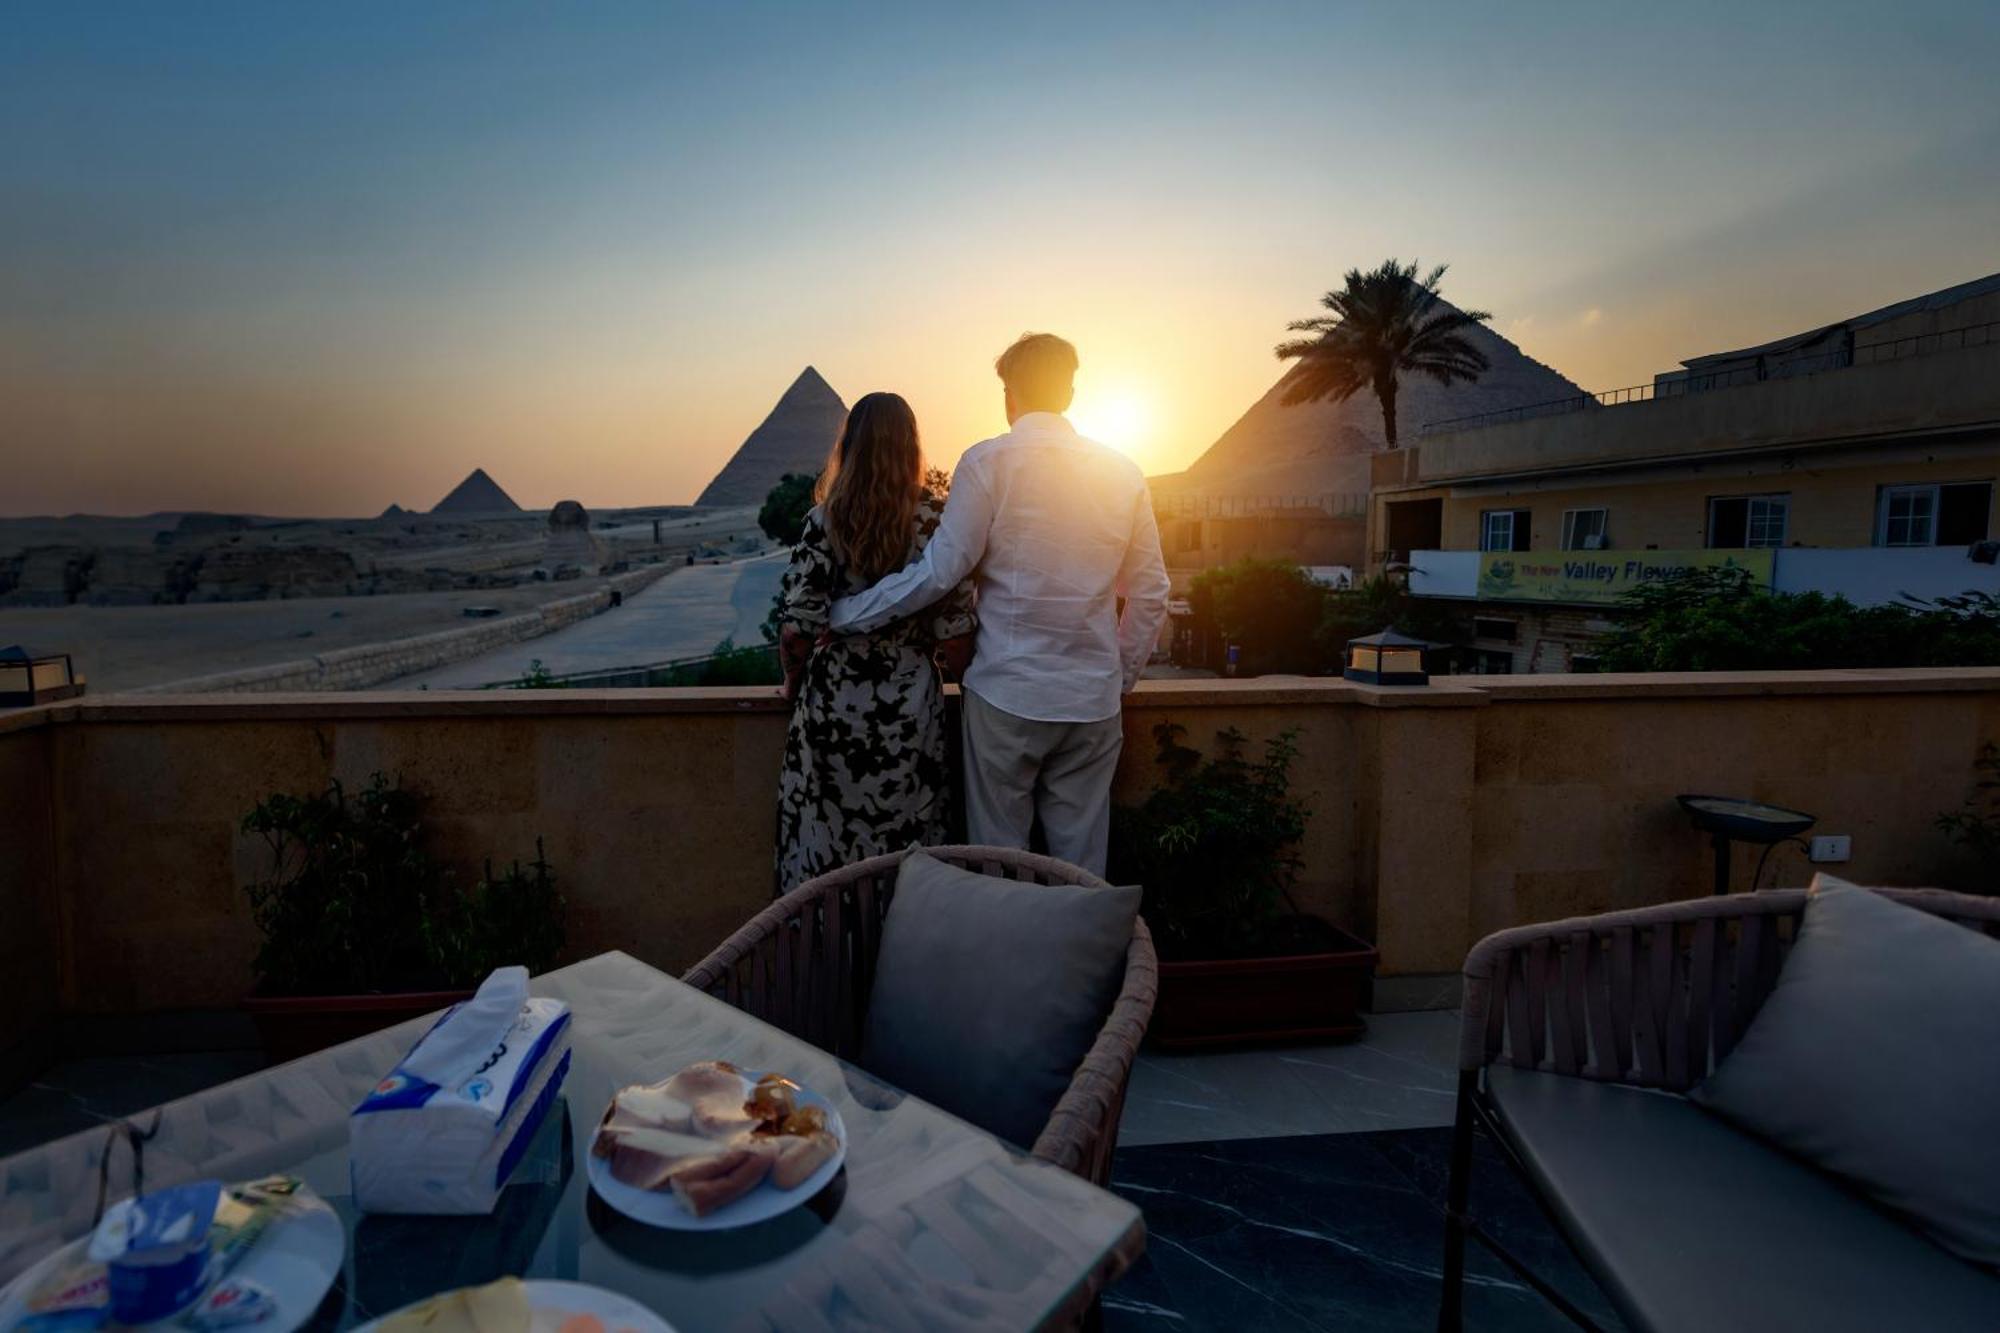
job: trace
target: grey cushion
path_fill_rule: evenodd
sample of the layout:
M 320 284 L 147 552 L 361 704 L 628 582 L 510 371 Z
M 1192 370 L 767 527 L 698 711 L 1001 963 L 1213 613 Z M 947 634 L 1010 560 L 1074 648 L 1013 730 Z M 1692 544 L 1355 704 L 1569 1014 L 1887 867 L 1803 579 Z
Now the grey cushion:
M 1852 1183 L 1966 1259 L 2000 1267 L 2000 978 L 2000 941 L 1852 885 L 1821 883 L 1807 903 L 1800 931 L 1771 994 L 1732 1053 L 1691 1096 L 1696 1103 Z
M 885 923 L 864 1035 L 863 1064 L 874 1074 L 1023 1148 L 1031 1147 L 1093 1042 L 1120 990 L 1140 897 L 1140 889 L 1036 885 L 976 874 L 916 852 L 904 859 Z
M 1819 1333 L 1880 1333 L 1889 1329 L 1992 1330 L 2000 1307 L 2000 1278 L 1959 1260 L 1832 1179 L 1672 1095 L 1495 1065 L 1487 1071 L 1488 1087 L 1504 1132 L 1551 1203 L 1564 1230 L 1630 1327 L 1701 1331 L 1809 1329 Z

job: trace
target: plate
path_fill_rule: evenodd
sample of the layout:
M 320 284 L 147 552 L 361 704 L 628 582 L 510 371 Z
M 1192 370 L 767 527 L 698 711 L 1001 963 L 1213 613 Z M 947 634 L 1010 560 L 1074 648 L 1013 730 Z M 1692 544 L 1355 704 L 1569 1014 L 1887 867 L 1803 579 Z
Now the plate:
M 704 1217 L 695 1217 L 668 1191 L 650 1191 L 619 1182 L 611 1175 L 609 1160 L 587 1152 L 588 1176 L 593 1188 L 609 1207 L 630 1218 L 654 1227 L 690 1231 L 720 1231 L 752 1225 L 784 1214 L 812 1199 L 831 1181 L 844 1164 L 848 1144 L 843 1121 L 834 1105 L 811 1088 L 800 1085 L 795 1096 L 796 1105 L 823 1108 L 828 1129 L 838 1141 L 834 1155 L 798 1186 L 782 1191 L 767 1178 L 748 1194 Z M 766 1075 L 746 1069 L 743 1076 L 752 1083 Z
M 672 1326 L 638 1302 L 608 1289 L 571 1281 L 529 1279 L 522 1283 L 533 1312 L 530 1333 L 559 1333 L 562 1322 L 570 1316 L 582 1314 L 594 1315 L 603 1322 L 607 1333 L 676 1333 Z M 383 1321 L 375 1320 L 358 1327 L 353 1333 L 373 1333 Z
M 304 1185 L 294 1197 L 295 1212 L 273 1222 L 230 1271 L 229 1277 L 253 1280 L 270 1292 L 277 1308 L 269 1319 L 250 1326 L 257 1333 L 290 1333 L 310 1320 L 340 1270 L 345 1251 L 345 1231 L 335 1211 Z M 0 1292 L 0 1329 L 11 1329 L 25 1313 L 26 1299 L 44 1278 L 66 1264 L 82 1261 L 89 1238 L 86 1234 L 49 1255 Z M 168 1329 L 180 1327 L 178 1317 L 142 1327 Z

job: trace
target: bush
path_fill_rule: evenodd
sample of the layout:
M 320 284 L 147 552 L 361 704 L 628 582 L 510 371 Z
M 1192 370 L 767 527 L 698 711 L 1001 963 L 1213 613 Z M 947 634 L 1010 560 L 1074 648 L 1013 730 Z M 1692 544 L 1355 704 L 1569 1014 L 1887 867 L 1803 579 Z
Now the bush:
M 1672 579 L 1639 587 L 1621 599 L 1625 618 L 1599 642 L 1594 656 L 1605 671 L 1703 671 L 1990 665 L 2000 664 L 2000 601 L 1985 593 L 1859 608 L 1843 597 L 1815 593 L 1771 593 L 1754 584 L 1746 570 L 1697 569 Z
M 1153 729 L 1167 782 L 1139 806 L 1116 809 L 1112 829 L 1112 881 L 1144 885 L 1142 911 L 1165 956 L 1210 958 L 1255 955 L 1285 916 L 1298 863 L 1294 848 L 1305 829 L 1308 808 L 1289 793 L 1289 768 L 1297 753 L 1296 732 L 1288 729 L 1267 743 L 1262 761 L 1243 758 L 1244 736 L 1232 728 L 1218 733 L 1218 752 L 1209 760 L 1180 742 L 1185 728 L 1163 722 Z
M 530 873 L 516 868 L 496 881 L 490 872 L 467 894 L 425 850 L 420 797 L 377 772 L 364 789 L 351 795 L 338 780 L 312 796 L 274 793 L 258 803 L 242 822 L 243 830 L 262 836 L 271 854 L 267 875 L 246 887 L 255 926 L 264 938 L 253 964 L 260 995 L 316 995 L 424 990 L 473 985 L 494 967 L 518 962 L 538 971 L 551 965 L 562 945 L 564 906 L 539 847 Z
M 1326 662 L 1313 632 L 1321 620 L 1329 592 L 1293 563 L 1252 557 L 1203 571 L 1190 584 L 1190 607 L 1195 616 L 1210 623 L 1225 641 L 1240 648 L 1240 674 L 1293 673 L 1313 674 L 1325 670 Z
M 786 473 L 767 495 L 759 510 L 758 526 L 773 540 L 788 546 L 795 545 L 801 536 L 806 515 L 814 505 L 813 494 L 818 475 Z
M 774 645 L 770 644 L 737 647 L 732 638 L 724 638 L 708 658 L 672 667 L 656 674 L 651 684 L 664 687 L 774 685 L 782 683 L 783 677 Z

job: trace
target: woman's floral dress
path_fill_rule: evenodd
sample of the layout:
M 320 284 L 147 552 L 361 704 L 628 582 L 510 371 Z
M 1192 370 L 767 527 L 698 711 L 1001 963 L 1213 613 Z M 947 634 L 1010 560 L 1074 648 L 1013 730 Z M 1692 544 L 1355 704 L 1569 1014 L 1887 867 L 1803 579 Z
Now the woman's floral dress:
M 812 877 L 876 854 L 942 842 L 947 833 L 950 784 L 941 682 L 931 655 L 936 642 L 971 633 L 976 625 L 970 580 L 924 611 L 867 635 L 841 637 L 811 652 L 794 700 L 780 780 L 777 858 L 778 893 L 786 892 Z M 809 513 L 781 588 L 780 622 L 812 638 L 828 627 L 831 602 L 871 586 L 841 567 L 817 507 Z M 936 530 L 944 497 L 927 491 L 916 512 L 909 558 L 914 559 Z

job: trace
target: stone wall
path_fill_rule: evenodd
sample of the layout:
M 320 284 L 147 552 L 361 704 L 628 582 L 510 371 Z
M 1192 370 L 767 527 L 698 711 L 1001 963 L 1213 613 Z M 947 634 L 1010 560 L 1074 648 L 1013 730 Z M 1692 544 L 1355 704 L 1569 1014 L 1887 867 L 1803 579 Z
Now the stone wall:
M 429 634 L 342 649 L 300 660 L 146 687 L 139 693 L 258 693 L 360 689 L 471 658 L 500 647 L 548 634 L 609 609 L 613 591 L 628 597 L 672 571 L 670 566 L 650 566 L 609 578 L 603 587 L 585 594 L 554 600 L 536 609 L 508 617 L 479 621 Z
M 56 1001 L 71 1015 L 230 1006 L 247 990 L 256 943 L 241 889 L 260 869 L 261 844 L 240 834 L 239 819 L 261 796 L 390 773 L 428 795 L 440 852 L 470 874 L 482 858 L 527 857 L 541 836 L 570 901 L 573 954 L 621 948 L 670 971 L 684 969 L 761 907 L 770 896 L 775 784 L 786 720 L 781 701 L 763 689 L 99 697 L 0 717 L 0 783 L 31 798 L 0 813 L 0 907 L 10 925 L 3 948 L 28 1025 Z M 1710 850 L 1673 803 L 1677 792 L 1709 792 L 1763 799 L 1818 814 L 1817 832 L 1850 834 L 1854 858 L 1838 872 L 1866 882 L 1917 884 L 1959 878 L 1965 868 L 1933 821 L 1963 801 L 1981 744 L 2000 740 L 2000 670 L 1466 678 L 1398 692 L 1328 680 L 1148 681 L 1128 703 L 1118 798 L 1137 801 L 1158 781 L 1152 730 L 1175 723 L 1205 752 L 1221 727 L 1239 728 L 1254 746 L 1287 727 L 1299 731 L 1294 784 L 1310 808 L 1298 901 L 1379 942 L 1387 978 L 1451 974 L 1477 937 L 1509 924 L 1697 896 L 1709 889 Z M 1803 884 L 1812 870 L 1799 850 L 1775 854 L 1763 883 Z M 1757 853 L 1739 848 L 1735 884 L 1748 888 Z
M 47 1038 L 50 1021 L 59 1011 L 59 961 L 63 956 L 61 924 L 56 911 L 52 738 L 58 730 L 40 719 L 0 733 L 0 977 L 5 977 L 6 1003 L 0 1006 L 0 1097 L 26 1081 L 48 1062 Z

